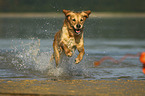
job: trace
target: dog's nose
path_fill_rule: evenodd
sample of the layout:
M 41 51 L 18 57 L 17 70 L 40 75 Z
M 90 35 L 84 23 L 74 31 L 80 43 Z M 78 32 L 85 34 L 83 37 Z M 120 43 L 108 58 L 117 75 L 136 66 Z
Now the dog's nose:
M 79 24 L 77 24 L 76 27 L 79 28 L 82 26 Z

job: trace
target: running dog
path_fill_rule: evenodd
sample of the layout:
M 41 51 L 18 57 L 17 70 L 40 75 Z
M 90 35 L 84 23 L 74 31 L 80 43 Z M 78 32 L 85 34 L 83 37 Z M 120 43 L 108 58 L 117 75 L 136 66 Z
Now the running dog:
M 75 12 L 68 10 L 63 10 L 64 15 L 65 13 L 65 18 L 64 23 L 62 29 L 55 34 L 53 44 L 53 48 L 54 52 L 53 53 L 52 58 L 54 58 L 56 65 L 57 67 L 61 60 L 62 51 L 63 52 L 64 52 L 66 56 L 71 57 L 76 49 L 77 49 L 79 53 L 76 59 L 75 58 L 75 63 L 77 64 L 83 59 L 83 55 L 85 54 L 84 48 L 83 31 L 84 27 L 83 26 L 86 19 L 87 18 L 88 18 L 91 12 L 90 10 L 86 11 L 79 12 Z

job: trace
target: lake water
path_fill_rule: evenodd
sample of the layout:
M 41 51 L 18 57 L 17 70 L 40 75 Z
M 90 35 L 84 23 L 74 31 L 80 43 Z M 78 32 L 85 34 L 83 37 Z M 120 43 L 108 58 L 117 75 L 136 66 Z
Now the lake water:
M 54 63 L 50 63 L 50 58 L 53 51 L 52 47 L 53 37 L 56 32 L 60 29 L 63 24 L 64 18 L 0 18 L 0 79 L 8 79 L 13 80 L 18 79 L 22 80 L 23 79 L 33 79 L 44 80 L 51 79 L 49 80 L 62 79 L 74 79 L 93 80 L 97 80 L 104 79 L 111 80 L 122 79 L 129 80 L 127 79 L 136 80 L 145 80 L 145 76 L 142 72 L 142 65 L 139 61 L 139 57 L 128 57 L 123 61 L 119 63 L 112 62 L 111 60 L 107 60 L 103 62 L 98 66 L 94 66 L 94 62 L 99 60 L 105 56 L 110 56 L 115 59 L 118 60 L 127 54 L 131 54 L 135 55 L 141 52 L 145 51 L 145 18 L 127 18 L 90 18 L 85 22 L 84 37 L 84 44 L 86 53 L 83 60 L 80 64 L 74 64 L 76 57 L 78 53 L 77 50 L 73 57 L 69 58 L 65 57 L 62 64 L 61 63 L 57 69 Z

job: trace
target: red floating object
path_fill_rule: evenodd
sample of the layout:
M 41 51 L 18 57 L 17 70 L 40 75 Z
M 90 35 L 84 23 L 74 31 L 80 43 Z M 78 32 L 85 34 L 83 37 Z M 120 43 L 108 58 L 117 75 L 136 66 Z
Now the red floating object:
M 100 62 L 99 61 L 95 61 L 94 64 L 95 67 L 100 65 Z
M 140 62 L 144 64 L 145 64 L 145 52 L 142 52 L 140 56 Z
M 145 64 L 143 64 L 142 72 L 145 74 Z

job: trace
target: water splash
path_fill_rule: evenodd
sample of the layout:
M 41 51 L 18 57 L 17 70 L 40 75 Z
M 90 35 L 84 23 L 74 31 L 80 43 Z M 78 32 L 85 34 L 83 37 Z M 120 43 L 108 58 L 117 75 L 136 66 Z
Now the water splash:
M 24 69 L 33 68 L 33 65 L 36 61 L 37 63 L 37 57 L 39 53 L 40 49 L 39 50 L 40 44 L 40 40 L 39 38 L 36 42 L 33 37 L 32 40 L 30 43 L 26 44 L 24 44 L 23 40 L 19 46 L 17 46 L 13 45 L 13 49 L 14 49 L 16 54 L 15 57 L 14 59 L 13 57 L 12 63 L 16 66 L 18 70 Z
M 45 75 L 44 74 L 50 77 L 50 76 L 54 77 L 67 77 L 80 76 L 89 77 L 88 71 L 86 69 L 83 63 L 84 63 L 83 61 L 79 64 L 76 65 L 74 61 L 77 56 L 75 53 L 74 56 L 70 58 L 71 57 L 67 57 L 64 55 L 61 65 L 60 63 L 57 69 L 55 63 L 56 62 L 50 62 L 50 57 L 51 59 L 52 52 L 51 50 L 47 52 L 41 52 L 40 49 L 40 39 L 36 39 L 32 38 L 30 43 L 26 44 L 25 45 L 22 41 L 20 45 L 21 46 L 14 46 L 13 48 L 16 52 L 15 58 L 12 61 L 12 63 L 16 66 L 17 70 L 24 71 L 24 72 L 29 74 L 29 72 L 26 72 L 27 70 L 32 71 L 36 71 L 40 72 L 41 75 Z M 21 48 L 18 48 L 19 47 Z

